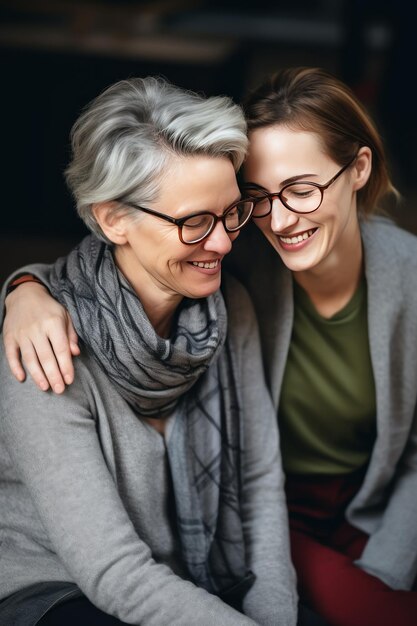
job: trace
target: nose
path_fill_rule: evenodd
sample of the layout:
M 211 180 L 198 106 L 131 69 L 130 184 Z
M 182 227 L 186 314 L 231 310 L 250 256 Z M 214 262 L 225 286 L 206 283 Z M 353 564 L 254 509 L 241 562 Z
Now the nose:
M 286 208 L 279 198 L 274 198 L 272 205 L 271 220 L 271 230 L 274 232 L 282 232 L 284 231 L 298 222 L 299 218 L 298 214 L 295 213 Z
M 227 254 L 231 251 L 232 245 L 232 237 L 234 240 L 236 233 L 227 233 L 222 222 L 219 220 L 215 227 L 208 237 L 204 241 L 204 249 L 207 251 L 215 252 L 221 255 Z

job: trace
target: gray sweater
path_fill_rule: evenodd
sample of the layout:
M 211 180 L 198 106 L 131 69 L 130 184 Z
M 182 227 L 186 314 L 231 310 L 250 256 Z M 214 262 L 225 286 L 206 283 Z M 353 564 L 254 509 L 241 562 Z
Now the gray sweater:
M 39 391 L 29 377 L 22 385 L 11 376 L 2 350 L 0 358 L 1 393 L 0 412 L 0 598 L 39 581 L 73 581 L 97 607 L 127 623 L 154 626 L 174 625 L 231 626 L 248 624 L 293 625 L 296 620 L 296 598 L 294 573 L 290 562 L 287 521 L 274 408 L 264 384 L 255 318 L 247 294 L 231 280 L 228 287 L 229 337 L 238 365 L 240 398 L 243 407 L 244 465 L 243 511 L 248 565 L 258 578 L 244 600 L 245 617 L 212 595 L 184 579 L 173 517 L 170 513 L 170 487 L 164 438 L 133 412 L 94 361 L 84 353 L 75 360 L 75 382 L 61 395 Z M 170 418 L 165 436 L 169 437 L 176 423 L 174 415 Z
M 368 294 L 368 323 L 371 358 L 376 389 L 377 435 L 366 474 L 361 488 L 347 509 L 346 516 L 351 523 L 369 534 L 370 538 L 359 561 L 358 565 L 393 588 L 407 590 L 411 588 L 417 574 L 417 237 L 397 227 L 386 218 L 374 218 L 361 224 Z M 228 261 L 233 270 L 246 284 L 255 306 L 260 330 L 266 374 L 276 411 L 278 411 L 281 387 L 293 325 L 292 275 L 257 228 L 248 227 L 237 241 Z

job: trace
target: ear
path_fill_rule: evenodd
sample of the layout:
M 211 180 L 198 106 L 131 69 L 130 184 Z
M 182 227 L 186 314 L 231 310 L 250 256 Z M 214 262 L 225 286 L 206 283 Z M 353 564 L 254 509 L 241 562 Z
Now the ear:
M 123 211 L 115 209 L 114 203 L 110 202 L 105 202 L 101 203 L 94 203 L 92 206 L 92 211 L 97 222 L 108 239 L 113 243 L 119 245 L 126 243 L 126 215 Z
M 355 161 L 353 165 L 353 170 L 354 190 L 357 191 L 365 186 L 368 180 L 371 173 L 372 167 L 372 152 L 370 148 L 364 145 L 359 151 Z

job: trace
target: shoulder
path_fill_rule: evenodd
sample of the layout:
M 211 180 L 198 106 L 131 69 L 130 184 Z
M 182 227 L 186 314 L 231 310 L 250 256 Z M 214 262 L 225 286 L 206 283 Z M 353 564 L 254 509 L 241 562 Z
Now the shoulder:
M 226 270 L 239 278 L 243 284 L 247 285 L 250 291 L 260 282 L 267 272 L 279 273 L 284 267 L 279 256 L 257 226 L 252 223 L 243 229 L 238 238 L 233 244 L 233 250 L 224 258 L 224 266 Z
M 51 391 L 40 391 L 28 373 L 24 382 L 18 382 L 12 374 L 9 368 L 4 349 L 3 343 L 0 336 L 0 377 L 2 388 L 0 407 L 2 415 L 6 415 L 18 408 L 19 412 L 36 412 L 43 415 L 46 421 L 47 415 L 65 414 L 78 409 L 86 416 L 94 419 L 94 408 L 96 404 L 95 398 L 100 396 L 106 387 L 106 374 L 101 373 L 96 363 L 84 350 L 81 355 L 74 359 L 74 367 L 75 373 L 74 382 L 68 386 L 63 394 L 56 394 Z
M 365 267 L 370 303 L 374 303 L 375 314 L 380 315 L 381 309 L 381 298 L 385 301 L 384 308 L 391 302 L 397 312 L 401 311 L 406 316 L 415 316 L 414 312 L 417 305 L 417 236 L 399 227 L 390 219 L 378 217 L 374 217 L 361 224 L 361 231 L 364 248 Z
M 233 276 L 227 273 L 223 273 L 222 290 L 224 297 L 227 310 L 228 327 L 227 338 L 227 343 L 231 349 L 237 360 L 236 362 L 242 364 L 256 358 L 257 347 L 259 344 L 259 333 L 257 320 L 251 299 L 245 287 Z
M 247 290 L 241 281 L 235 276 L 228 271 L 223 271 L 222 276 L 222 282 L 221 289 L 224 296 L 227 304 L 229 303 L 232 305 L 236 300 L 241 301 L 250 300 Z
M 239 323 L 239 326 L 250 321 L 255 316 L 251 299 L 245 286 L 234 276 L 228 272 L 223 272 L 222 279 L 222 285 L 221 289 L 225 300 L 229 321 L 238 319 Z
M 385 217 L 377 216 L 362 222 L 361 227 L 362 236 L 366 250 L 378 250 L 387 263 L 407 261 L 417 266 L 417 236 L 410 232 L 396 225 L 393 220 Z

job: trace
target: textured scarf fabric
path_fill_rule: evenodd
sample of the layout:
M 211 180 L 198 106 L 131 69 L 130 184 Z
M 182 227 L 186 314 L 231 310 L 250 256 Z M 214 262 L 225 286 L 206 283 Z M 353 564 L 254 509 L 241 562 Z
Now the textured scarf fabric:
M 50 279 L 50 291 L 68 309 L 78 335 L 119 392 L 140 416 L 160 418 L 176 411 L 175 424 L 167 447 L 174 490 L 182 557 L 193 582 L 211 592 L 239 598 L 250 586 L 255 576 L 246 569 L 240 506 L 240 413 L 232 357 L 226 343 L 227 317 L 222 295 L 219 291 L 205 299 L 193 300 L 185 299 L 179 309 L 174 329 L 169 340 L 159 337 L 151 325 L 135 292 L 116 267 L 110 247 L 90 234 L 66 257 L 59 259 L 53 267 Z

